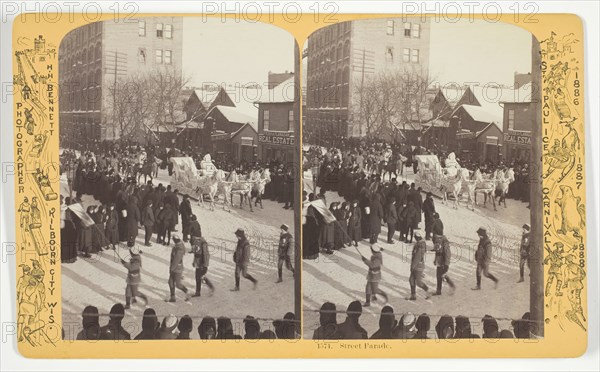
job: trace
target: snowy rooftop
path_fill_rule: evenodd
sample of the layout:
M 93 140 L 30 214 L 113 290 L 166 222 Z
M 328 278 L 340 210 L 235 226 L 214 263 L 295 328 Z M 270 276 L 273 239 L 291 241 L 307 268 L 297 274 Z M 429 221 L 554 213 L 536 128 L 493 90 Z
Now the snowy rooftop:
M 251 116 L 246 113 L 238 107 L 234 107 L 217 105 L 207 114 L 207 118 L 213 110 L 217 110 L 223 114 L 228 121 L 236 123 L 244 124 L 248 123 L 252 125 L 256 130 L 257 116 Z
M 255 102 L 260 103 L 281 103 L 294 102 L 295 90 L 295 80 L 293 76 L 292 76 L 276 86 L 272 89 L 269 89 L 261 95 L 261 97 Z

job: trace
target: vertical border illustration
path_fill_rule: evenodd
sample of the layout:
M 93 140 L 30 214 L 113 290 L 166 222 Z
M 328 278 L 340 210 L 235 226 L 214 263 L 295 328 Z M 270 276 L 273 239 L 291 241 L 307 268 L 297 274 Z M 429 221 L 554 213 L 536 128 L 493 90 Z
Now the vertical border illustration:
M 543 260 L 544 292 L 545 339 L 518 343 L 513 340 L 502 340 L 496 343 L 475 342 L 468 340 L 446 343 L 429 340 L 425 343 L 404 342 L 393 344 L 391 349 L 351 350 L 337 350 L 333 353 L 317 349 L 316 343 L 309 340 L 280 340 L 245 343 L 222 342 L 201 344 L 203 353 L 198 355 L 198 343 L 184 341 L 174 344 L 136 342 L 122 344 L 73 342 L 61 340 L 60 223 L 58 156 L 58 64 L 57 47 L 66 32 L 89 22 L 80 15 L 58 21 L 50 15 L 23 14 L 15 18 L 13 26 L 13 74 L 14 80 L 15 206 L 17 226 L 17 311 L 19 327 L 18 350 L 27 357 L 44 358 L 96 357 L 101 358 L 179 358 L 209 357 L 236 358 L 303 357 L 318 358 L 349 357 L 353 358 L 410 357 L 540 357 L 577 356 L 585 352 L 587 339 L 585 188 L 583 53 L 583 30 L 580 18 L 567 14 L 536 14 L 538 23 L 518 23 L 510 14 L 503 15 L 498 21 L 517 25 L 531 32 L 540 42 L 541 79 L 542 83 L 540 108 L 542 124 L 540 136 L 543 178 L 540 195 L 543 243 L 539 256 Z M 310 33 L 329 24 L 322 18 L 305 17 L 296 23 L 287 23 L 285 17 L 264 15 L 255 18 L 283 28 L 295 35 L 300 48 Z M 337 22 L 376 17 L 402 17 L 394 14 L 368 15 L 336 15 Z M 297 246 L 301 240 L 301 228 L 297 230 Z M 302 142 L 300 137 L 297 142 L 301 151 Z M 300 251 L 295 255 L 301 260 Z

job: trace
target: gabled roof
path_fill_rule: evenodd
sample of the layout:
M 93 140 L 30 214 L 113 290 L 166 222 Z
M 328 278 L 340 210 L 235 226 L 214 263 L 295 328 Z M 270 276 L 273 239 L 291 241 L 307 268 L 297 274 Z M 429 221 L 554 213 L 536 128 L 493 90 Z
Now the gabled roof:
M 476 105 L 477 103 L 487 111 L 501 118 L 503 114 L 501 104 L 503 102 L 527 102 L 531 100 L 532 90 L 532 83 L 522 85 L 519 89 L 490 86 L 474 86 L 467 88 L 473 95 L 477 102 L 469 102 L 466 104 Z
M 247 116 L 254 118 L 254 123 L 258 122 L 258 107 L 250 99 L 254 93 L 246 88 L 245 93 L 240 95 L 233 100 L 235 107 L 239 112 Z
M 295 98 L 295 82 L 294 75 L 276 86 L 272 89 L 268 89 L 265 93 L 264 91 L 256 102 L 257 103 L 287 103 L 294 102 Z
M 239 129 L 234 132 L 230 133 L 228 133 L 221 131 L 217 131 L 216 133 L 212 134 L 212 139 L 224 140 L 233 138 L 243 131 L 243 129 L 247 127 L 247 126 L 253 130 L 255 134 L 258 134 L 256 126 L 249 123 L 245 123 L 247 124 L 242 125 Z
M 462 97 L 466 89 L 467 88 L 456 85 L 448 85 L 450 86 L 445 86 L 439 89 L 438 93 L 445 99 L 452 108 L 455 106 Z
M 476 132 L 476 137 L 478 137 L 487 131 L 489 127 L 495 123 L 491 123 L 489 124 L 480 130 L 481 131 Z
M 201 88 L 193 90 L 190 96 L 195 95 L 205 110 L 209 110 L 213 106 L 217 104 L 224 105 L 223 100 L 231 99 L 224 87 L 220 86 L 219 89 L 207 89 Z M 217 102 L 215 101 L 220 98 L 224 98 Z
M 230 122 L 238 123 L 243 124 L 249 123 L 255 128 L 257 120 L 257 116 L 251 116 L 247 114 L 237 107 L 234 107 L 217 105 L 207 114 L 208 118 L 214 110 L 218 111 Z
M 236 131 L 232 133 L 231 134 L 232 139 L 234 137 L 239 133 L 247 126 L 248 126 L 256 133 L 258 133 L 256 126 L 250 123 L 247 123 L 241 127 Z
M 217 91 L 211 91 L 203 89 L 194 89 L 194 93 L 200 102 L 204 107 L 206 109 L 208 109 L 217 97 L 218 97 L 219 93 L 222 88 Z
M 462 107 L 472 119 L 479 122 L 488 123 L 495 123 L 499 128 L 501 124 L 503 116 L 503 112 L 502 108 L 498 106 L 501 110 L 490 110 L 490 108 L 479 106 L 463 104 L 457 108 L 457 110 Z

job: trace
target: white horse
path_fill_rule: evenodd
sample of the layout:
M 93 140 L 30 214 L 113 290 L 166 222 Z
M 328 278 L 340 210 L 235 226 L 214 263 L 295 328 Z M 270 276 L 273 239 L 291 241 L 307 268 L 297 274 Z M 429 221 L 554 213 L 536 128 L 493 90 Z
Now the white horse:
M 441 180 L 440 189 L 442 192 L 442 203 L 445 204 L 447 203 L 447 194 L 449 193 L 453 195 L 454 201 L 454 206 L 453 204 L 454 209 L 458 209 L 458 196 L 462 188 L 462 177 L 460 173 L 453 177 L 447 176 L 442 176 Z
M 212 174 L 218 180 L 218 184 L 217 193 L 215 194 L 215 198 L 218 199 L 219 195 L 223 195 L 224 199 L 224 209 L 227 204 L 228 208 L 229 213 L 231 205 L 229 201 L 228 197 L 231 193 L 233 183 L 226 180 L 229 175 L 224 170 L 218 169 Z
M 231 204 L 234 205 L 233 200 L 233 195 L 236 194 L 240 195 L 240 208 L 243 209 L 243 204 L 245 197 L 248 201 L 248 204 L 252 213 L 253 211 L 252 204 L 250 199 L 253 185 L 257 180 L 249 179 L 245 179 L 239 175 L 237 173 L 234 169 L 228 176 L 227 181 L 232 182 L 230 193 L 231 200 Z
M 472 172 L 465 168 L 463 168 L 459 171 L 459 175 L 462 179 L 461 195 L 467 195 L 467 200 L 466 204 L 467 208 L 471 207 L 470 210 L 474 211 L 475 200 L 475 196 L 476 182 L 470 179 Z
M 510 183 L 514 182 L 515 178 L 514 171 L 511 167 L 504 172 L 500 171 L 496 171 L 496 189 L 499 193 L 498 197 L 499 199 L 498 203 L 499 205 L 503 202 L 506 209 L 506 195 L 507 195 Z
M 271 177 L 270 170 L 266 168 L 258 172 L 254 171 L 250 174 L 250 178 L 253 179 L 257 178 L 258 180 L 253 184 L 252 191 L 255 195 L 255 206 L 260 205 L 261 209 L 263 208 L 262 201 L 262 197 L 264 193 L 266 184 L 267 184 L 271 181 Z
M 486 207 L 488 196 L 493 204 L 494 209 L 496 212 L 496 205 L 495 201 L 494 192 L 496 188 L 496 182 L 494 178 L 488 178 L 484 177 L 481 171 L 478 168 L 474 173 L 473 177 L 475 182 L 474 199 L 475 205 L 477 205 L 477 201 L 476 198 L 478 193 L 484 194 L 484 202 L 483 206 Z
M 199 196 L 199 205 L 202 205 L 204 208 L 204 195 L 208 195 L 210 198 L 210 210 L 214 212 L 214 206 L 218 191 L 219 184 L 221 180 L 219 179 L 222 174 L 215 171 L 211 176 L 206 176 L 198 177 L 197 183 L 196 192 Z M 223 209 L 228 203 L 227 198 L 226 197 L 223 205 Z

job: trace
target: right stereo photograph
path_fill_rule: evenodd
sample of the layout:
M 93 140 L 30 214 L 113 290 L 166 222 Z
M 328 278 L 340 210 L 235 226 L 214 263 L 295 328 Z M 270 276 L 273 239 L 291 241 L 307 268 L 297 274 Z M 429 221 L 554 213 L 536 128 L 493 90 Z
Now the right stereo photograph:
M 426 17 L 365 19 L 341 23 L 319 29 L 309 36 L 302 53 L 304 89 L 302 142 L 303 162 L 303 256 L 302 275 L 304 339 L 528 338 L 543 335 L 544 296 L 557 298 L 563 295 L 563 275 L 553 275 L 552 266 L 576 258 L 562 242 L 550 247 L 547 262 L 541 260 L 541 231 L 541 205 L 536 199 L 541 193 L 540 142 L 540 44 L 530 32 L 513 25 L 473 20 L 448 21 Z M 558 147 L 571 140 L 568 119 L 561 122 Z M 569 65 L 558 66 L 555 73 L 569 73 Z M 543 278 L 543 264 L 551 268 L 546 282 Z

